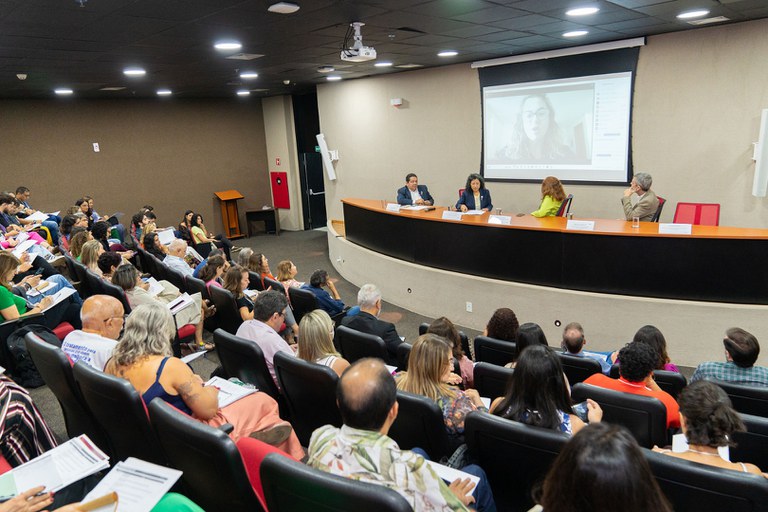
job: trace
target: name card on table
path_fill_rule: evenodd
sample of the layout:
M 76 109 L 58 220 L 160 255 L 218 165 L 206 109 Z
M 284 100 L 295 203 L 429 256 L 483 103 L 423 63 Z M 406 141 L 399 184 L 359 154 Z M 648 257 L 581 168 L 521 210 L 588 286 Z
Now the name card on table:
M 595 221 L 577 220 L 567 220 L 566 230 L 592 231 L 594 231 Z
M 462 219 L 462 212 L 450 211 L 447 210 L 442 212 L 442 219 L 444 220 L 448 220 L 461 221 Z
M 511 216 L 494 215 L 490 215 L 488 222 L 490 224 L 511 225 Z
M 659 223 L 659 234 L 691 235 L 692 229 L 692 224 L 672 223 Z
M 395 212 L 399 213 L 400 209 L 400 205 L 396 203 L 387 203 L 386 208 L 387 211 L 391 212 Z

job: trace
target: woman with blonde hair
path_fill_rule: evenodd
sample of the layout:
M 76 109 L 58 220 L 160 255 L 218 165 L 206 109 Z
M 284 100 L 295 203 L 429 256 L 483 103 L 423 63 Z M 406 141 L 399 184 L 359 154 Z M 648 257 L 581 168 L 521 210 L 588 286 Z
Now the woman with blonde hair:
M 82 246 L 81 255 L 81 262 L 90 270 L 102 278 L 103 274 L 98 265 L 98 258 L 105 251 L 101 243 L 97 240 L 90 240 Z
M 433 334 L 424 334 L 417 339 L 412 348 L 408 363 L 408 371 L 397 375 L 397 388 L 404 391 L 425 396 L 436 402 L 443 411 L 444 422 L 454 448 L 463 443 L 464 419 L 468 413 L 477 410 L 488 411 L 476 390 L 461 391 L 447 383 L 452 379 L 453 359 L 451 346 L 445 339 Z
M 254 319 L 254 307 L 253 302 L 249 296 L 245 295 L 244 290 L 248 289 L 249 281 L 250 283 L 248 270 L 238 265 L 234 265 L 224 274 L 223 283 L 223 287 L 229 291 L 234 295 L 239 312 L 243 322 Z
M 306 361 L 330 367 L 335 372 L 340 376 L 350 363 L 337 352 L 333 344 L 334 325 L 329 315 L 323 310 L 317 309 L 304 315 L 300 323 L 300 334 L 298 338 L 298 349 L 297 356 Z
M 563 186 L 559 179 L 550 175 L 542 181 L 541 188 L 541 202 L 538 210 L 531 213 L 532 216 L 539 217 L 556 216 L 559 209 L 566 196 Z
M 147 303 L 136 307 L 126 321 L 123 336 L 113 351 L 113 356 L 105 367 L 105 372 L 128 380 L 148 404 L 155 398 L 160 398 L 199 421 L 215 427 L 228 423 L 235 427 L 229 436 L 236 441 L 242 437 L 250 436 L 272 444 L 300 460 L 305 454 L 289 423 L 280 420 L 277 402 L 263 392 L 257 392 L 246 396 L 223 408 L 218 407 L 218 389 L 213 386 L 204 386 L 203 380 L 178 358 L 172 356 L 171 343 L 175 330 L 173 319 L 168 308 L 158 303 Z
M 292 261 L 288 260 L 283 260 L 278 265 L 278 270 L 277 281 L 281 282 L 287 291 L 291 287 L 300 287 L 304 284 L 294 279 L 298 272 L 296 267 Z
M 87 231 L 81 231 L 71 237 L 69 244 L 69 249 L 71 256 L 77 260 L 77 261 L 81 261 L 82 249 L 86 242 L 92 240 L 91 232 Z

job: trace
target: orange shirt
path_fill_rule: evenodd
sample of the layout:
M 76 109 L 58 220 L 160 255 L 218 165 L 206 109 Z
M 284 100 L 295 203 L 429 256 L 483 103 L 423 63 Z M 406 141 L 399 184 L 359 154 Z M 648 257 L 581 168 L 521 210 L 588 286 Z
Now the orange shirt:
M 594 374 L 584 381 L 584 383 L 618 391 L 657 398 L 665 405 L 667 413 L 667 428 L 675 428 L 680 427 L 679 414 L 679 408 L 677 403 L 671 395 L 663 391 L 655 391 L 650 389 L 642 382 L 630 382 L 623 378 L 613 379 L 602 374 Z

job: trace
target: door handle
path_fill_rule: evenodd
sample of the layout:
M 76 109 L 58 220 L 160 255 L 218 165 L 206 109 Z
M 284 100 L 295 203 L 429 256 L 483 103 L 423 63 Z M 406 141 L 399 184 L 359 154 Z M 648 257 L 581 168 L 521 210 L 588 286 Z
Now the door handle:
M 325 191 L 317 192 L 315 192 L 311 189 L 309 189 L 309 195 L 313 196 L 324 195 L 325 193 Z

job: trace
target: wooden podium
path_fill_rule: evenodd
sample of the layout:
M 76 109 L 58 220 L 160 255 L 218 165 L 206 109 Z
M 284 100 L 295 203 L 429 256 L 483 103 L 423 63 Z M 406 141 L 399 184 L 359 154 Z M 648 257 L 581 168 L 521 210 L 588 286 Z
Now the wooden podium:
M 227 190 L 225 191 L 215 192 L 216 197 L 221 201 L 220 205 L 223 224 L 226 236 L 230 239 L 238 239 L 244 237 L 240 230 L 239 219 L 239 215 L 237 201 L 245 197 L 236 190 Z

